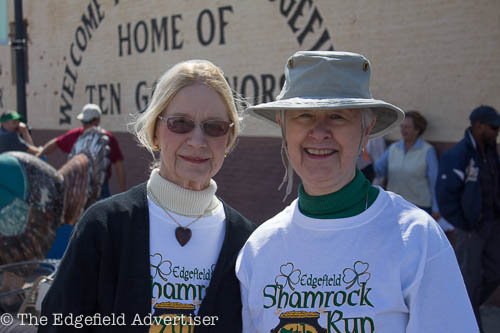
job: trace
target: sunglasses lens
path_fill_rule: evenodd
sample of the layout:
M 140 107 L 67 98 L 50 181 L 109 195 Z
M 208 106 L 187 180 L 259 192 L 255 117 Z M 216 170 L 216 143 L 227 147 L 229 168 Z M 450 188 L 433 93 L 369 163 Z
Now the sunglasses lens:
M 228 132 L 230 124 L 230 123 L 223 121 L 214 120 L 212 121 L 207 121 L 203 123 L 203 129 L 206 134 L 213 137 L 219 137 L 224 135 Z
M 194 121 L 188 118 L 182 117 L 172 117 L 164 119 L 167 124 L 167 128 L 171 131 L 178 134 L 185 134 L 190 132 L 194 129 L 196 125 Z M 204 133 L 209 136 L 216 137 L 224 136 L 228 131 L 231 123 L 225 121 L 219 120 L 209 120 L 202 123 L 202 128 Z
M 167 119 L 167 126 L 169 130 L 175 133 L 182 134 L 188 133 L 189 132 L 193 130 L 195 126 L 195 123 L 191 120 L 187 118 L 181 117 L 172 117 Z

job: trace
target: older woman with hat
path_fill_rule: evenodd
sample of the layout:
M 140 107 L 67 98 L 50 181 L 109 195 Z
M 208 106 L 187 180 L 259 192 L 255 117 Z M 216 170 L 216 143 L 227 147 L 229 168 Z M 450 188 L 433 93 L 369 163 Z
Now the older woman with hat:
M 241 332 L 241 304 L 239 286 L 235 273 L 235 263 L 237 254 L 255 226 L 216 196 L 217 185 L 212 178 L 220 170 L 226 154 L 230 152 L 239 131 L 239 118 L 231 90 L 219 68 L 210 62 L 202 60 L 193 60 L 177 64 L 165 73 L 158 81 L 148 108 L 135 121 L 135 133 L 140 143 L 159 157 L 148 181 L 126 192 L 102 201 L 89 208 L 77 225 L 52 287 L 43 304 L 43 315 L 53 318 L 53 313 L 91 318 L 96 314 L 102 317 L 120 317 L 122 321 L 113 320 L 115 324 L 129 324 L 127 331 L 142 332 L 151 325 L 151 332 L 193 332 Z M 75 327 L 41 326 L 41 332 L 69 331 Z M 90 331 L 105 330 L 90 319 L 91 325 L 84 328 Z
M 405 118 L 402 110 L 386 102 L 373 99 L 369 91 L 370 64 L 367 59 L 358 54 L 328 51 L 318 52 L 296 52 L 288 61 L 285 71 L 285 84 L 276 101 L 251 107 L 250 111 L 280 125 L 283 137 L 282 152 L 287 171 L 287 194 L 290 193 L 293 170 L 301 179 L 298 198 L 280 213 L 263 224 L 251 235 L 238 257 L 236 268 L 242 291 L 244 332 L 477 332 L 477 327 L 453 250 L 436 222 L 422 210 L 395 194 L 371 185 L 354 166 L 368 139 L 381 136 Z

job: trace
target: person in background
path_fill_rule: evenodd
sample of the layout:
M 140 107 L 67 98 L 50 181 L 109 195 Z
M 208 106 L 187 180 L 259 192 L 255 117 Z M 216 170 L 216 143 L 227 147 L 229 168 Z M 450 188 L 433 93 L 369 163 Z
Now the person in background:
M 482 105 L 473 110 L 470 115 L 470 127 L 466 129 L 464 138 L 448 151 L 443 154 L 440 162 L 439 175 L 436 187 L 438 204 L 443 217 L 456 228 L 455 250 L 470 298 L 478 321 L 481 327 L 479 306 L 487 300 L 500 284 L 500 166 L 497 148 L 497 138 L 499 133 L 500 115 L 493 107 Z
M 384 186 L 385 182 L 385 177 L 381 176 L 377 177 L 374 170 L 373 163 L 383 154 L 386 149 L 385 141 L 383 137 L 379 137 L 377 138 L 368 140 L 366 147 L 363 152 L 359 157 L 357 161 L 356 166 L 373 185 Z
M 101 315 L 122 314 L 129 327 L 119 329 L 129 332 L 208 332 L 241 333 L 241 301 L 238 281 L 235 275 L 236 256 L 255 226 L 216 196 L 217 185 L 213 178 L 221 168 L 227 154 L 231 151 L 240 129 L 239 117 L 233 94 L 220 68 L 205 60 L 192 60 L 179 63 L 164 73 L 157 84 L 148 108 L 136 119 L 134 128 L 137 139 L 155 157 L 154 168 L 147 182 L 91 206 L 76 225 L 67 251 L 60 265 L 54 282 L 43 303 L 42 314 L 51 318 L 54 313 L 90 316 Z M 83 332 L 102 331 L 103 327 L 87 326 L 77 330 L 73 327 L 49 325 L 40 327 L 40 332 Z M 159 319 L 150 327 L 142 321 L 150 314 Z
M 438 220 L 440 216 L 435 193 L 435 187 L 438 169 L 438 162 L 436 152 L 433 146 L 425 141 L 421 137 L 425 131 L 427 126 L 427 120 L 417 111 L 408 111 L 405 118 L 400 126 L 402 140 L 392 144 L 376 161 L 374 166 L 377 176 L 387 176 L 387 190 L 398 194 L 402 196 L 407 200 L 432 215 L 434 219 Z
M 24 123 L 21 115 L 15 111 L 7 111 L 1 115 L 0 120 L 1 125 L 0 130 L 0 153 L 11 151 L 21 151 L 36 155 L 42 149 L 34 145 L 33 140 L 25 123 Z
M 441 332 L 478 332 L 474 316 L 453 250 L 442 231 L 432 217 L 400 196 L 372 185 L 356 167 L 356 162 L 368 139 L 382 136 L 404 118 L 402 109 L 383 101 L 373 99 L 369 90 L 370 64 L 365 57 L 355 53 L 324 51 L 300 51 L 289 57 L 285 71 L 285 84 L 276 101 L 249 107 L 251 112 L 280 125 L 282 133 L 282 153 L 289 185 L 295 170 L 303 183 L 299 185 L 298 198 L 282 211 L 256 229 L 239 253 L 236 270 L 241 285 L 244 333 L 281 332 L 381 332 L 402 333 Z M 287 186 L 287 195 L 293 187 Z
M 81 113 L 76 118 L 81 121 L 82 127 L 73 129 L 58 137 L 54 138 L 45 144 L 37 156 L 43 156 L 52 153 L 58 149 L 67 154 L 69 154 L 77 140 L 87 128 L 96 127 L 100 126 L 100 120 L 102 112 L 99 106 L 95 104 L 86 104 L 82 109 Z M 112 165 L 114 165 L 118 177 L 120 192 L 126 191 L 126 177 L 123 162 L 124 158 L 117 140 L 109 131 L 104 131 L 109 138 L 110 154 L 110 161 Z M 101 198 L 105 198 L 110 196 L 109 183 L 109 179 L 111 176 L 111 164 L 107 173 L 106 180 L 102 186 Z

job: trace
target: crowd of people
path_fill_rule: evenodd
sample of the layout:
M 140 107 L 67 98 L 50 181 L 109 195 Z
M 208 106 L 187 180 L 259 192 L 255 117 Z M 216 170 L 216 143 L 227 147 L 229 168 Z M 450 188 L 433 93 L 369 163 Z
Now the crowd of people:
M 496 144 L 500 123 L 500 115 L 493 107 L 481 106 L 472 111 L 464 139 L 438 159 L 435 148 L 422 138 L 428 122 L 419 111 L 404 111 L 397 106 L 372 97 L 369 89 L 371 66 L 369 60 L 359 54 L 331 51 L 300 51 L 286 61 L 284 86 L 275 101 L 242 108 L 219 67 L 206 60 L 183 61 L 166 71 L 157 82 L 149 106 L 134 119 L 134 133 L 141 146 L 150 151 L 154 159 L 148 181 L 90 207 L 76 225 L 54 281 L 43 303 L 42 315 L 50 319 L 47 325 L 39 326 L 39 332 L 69 332 L 78 328 L 55 323 L 53 314 L 82 316 L 123 314 L 132 331 L 190 330 L 193 325 L 197 332 L 294 332 L 298 331 L 335 332 L 480 332 L 479 307 L 500 284 L 500 164 Z M 240 130 L 243 111 L 280 127 L 282 135 L 281 153 L 285 170 L 286 196 L 291 192 L 294 172 L 301 178 L 297 197 L 288 207 L 258 227 L 216 196 L 217 186 L 214 178 L 231 152 Z M 0 151 L 21 150 L 41 157 L 58 149 L 67 153 L 85 129 L 99 125 L 101 113 L 98 105 L 88 104 L 78 116 L 83 126 L 51 140 L 42 147 L 36 147 L 16 111 L 1 115 Z M 123 155 L 115 138 L 109 132 L 112 162 L 120 179 L 120 190 L 125 191 Z M 443 218 L 456 228 L 456 240 L 452 246 L 437 222 Z M 399 125 L 402 138 L 385 149 L 384 135 Z M 150 314 L 162 320 L 147 324 L 140 320 Z M 212 325 L 201 325 L 199 319 L 217 317 Z M 102 330 L 88 324 L 83 331 Z M 171 321 L 181 314 L 186 321 Z
M 22 116 L 17 111 L 8 111 L 3 114 L 0 119 L 1 124 L 0 133 L 0 153 L 12 151 L 20 151 L 25 152 L 46 160 L 47 155 L 59 150 L 67 154 L 71 153 L 77 141 L 87 129 L 95 128 L 99 128 L 102 112 L 99 106 L 95 104 L 85 104 L 76 118 L 80 121 L 82 126 L 68 131 L 64 134 L 50 140 L 43 146 L 38 147 L 34 143 L 29 130 Z M 114 166 L 118 177 L 120 193 L 126 190 L 126 180 L 125 169 L 123 166 L 124 157 L 117 140 L 110 132 L 103 129 L 104 132 L 108 139 L 109 153 L 109 158 L 110 164 L 106 172 L 106 177 L 101 187 L 100 199 L 104 199 L 110 196 L 109 183 L 108 181 L 111 176 L 112 166 Z M 70 224 L 65 223 L 57 227 L 55 239 L 49 251 L 45 257 L 49 259 L 59 259 L 63 256 L 70 238 L 73 228 Z M 87 196 L 87 192 L 81 194 Z
M 12 151 L 20 151 L 29 153 L 39 157 L 44 158 L 58 149 L 66 154 L 70 154 L 76 142 L 86 129 L 94 127 L 99 127 L 102 112 L 99 106 L 95 104 L 86 104 L 76 118 L 80 121 L 82 126 L 68 131 L 62 135 L 52 139 L 43 146 L 36 146 L 33 142 L 30 132 L 21 115 L 15 111 L 8 111 L 2 114 L 0 120 L 1 125 L 0 132 L 0 153 Z M 118 142 L 115 138 L 109 131 L 104 131 L 109 138 L 110 154 L 110 163 L 115 166 L 119 181 L 120 193 L 126 190 L 126 178 L 123 163 L 124 158 Z M 110 196 L 108 180 L 111 176 L 111 165 L 107 172 L 107 177 L 102 187 L 101 198 L 106 198 Z
M 387 177 L 387 189 L 399 194 L 404 198 L 427 212 L 438 221 L 443 221 L 453 229 L 448 235 L 454 246 L 455 252 L 479 326 L 481 327 L 480 307 L 495 291 L 500 284 L 500 167 L 497 144 L 500 122 L 500 116 L 494 108 L 483 105 L 474 109 L 469 116 L 470 127 L 466 129 L 464 139 L 443 154 L 439 163 L 434 148 L 420 137 L 427 127 L 427 120 L 417 111 L 408 111 L 401 125 L 401 133 L 403 140 L 393 143 L 375 163 L 376 175 Z

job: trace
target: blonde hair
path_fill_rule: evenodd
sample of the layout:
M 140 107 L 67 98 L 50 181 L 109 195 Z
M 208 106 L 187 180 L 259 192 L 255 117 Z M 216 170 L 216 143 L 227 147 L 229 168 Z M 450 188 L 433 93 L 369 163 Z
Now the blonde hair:
M 205 60 L 190 60 L 176 64 L 162 75 L 155 86 L 151 100 L 147 108 L 143 113 L 139 114 L 132 124 L 134 133 L 140 145 L 146 148 L 154 157 L 154 151 L 159 149 L 154 144 L 156 125 L 159 116 L 167 107 L 170 102 L 179 91 L 185 87 L 197 84 L 203 84 L 208 86 L 215 90 L 222 98 L 227 107 L 230 121 L 234 123 L 229 132 L 229 137 L 226 149 L 226 154 L 231 151 L 235 143 L 241 127 L 239 114 L 240 112 L 240 99 L 233 96 L 233 92 L 227 82 L 221 69 L 209 61 Z

